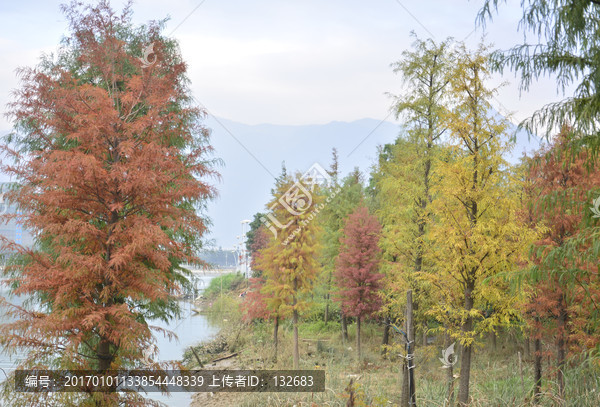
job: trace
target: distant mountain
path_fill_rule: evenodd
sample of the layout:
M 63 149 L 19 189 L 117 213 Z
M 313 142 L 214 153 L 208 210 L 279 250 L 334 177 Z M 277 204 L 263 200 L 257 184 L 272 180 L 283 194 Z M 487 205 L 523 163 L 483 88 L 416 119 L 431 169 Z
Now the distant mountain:
M 331 162 L 331 148 L 336 147 L 339 153 L 341 174 L 345 175 L 357 166 L 366 176 L 377 159 L 377 146 L 393 142 L 400 133 L 401 128 L 398 124 L 368 118 L 350 122 L 333 122 L 321 125 L 274 125 L 270 124 L 248 125 L 221 118 L 209 117 L 205 123 L 212 131 L 211 142 L 215 150 L 215 155 L 224 161 L 225 166 L 219 169 L 223 179 L 217 186 L 220 197 L 208 205 L 208 213 L 213 222 L 210 238 L 215 240 L 216 245 L 231 248 L 237 243 L 236 237 L 242 234 L 241 220 L 250 219 L 257 211 L 263 211 L 266 203 L 271 199 L 270 194 L 275 178 L 281 173 L 281 165 L 284 161 L 288 172 L 307 171 L 314 162 L 327 169 Z M 521 130 L 516 135 L 516 146 L 507 159 L 510 163 L 517 163 L 523 151 L 534 151 L 540 144 Z
M 210 238 L 216 239 L 216 245 L 230 248 L 237 243 L 236 237 L 242 234 L 241 220 L 251 219 L 256 212 L 263 211 L 265 205 L 270 199 L 270 192 L 276 178 L 281 172 L 282 161 L 289 172 L 305 172 L 316 162 L 327 170 L 331 162 L 331 151 L 334 146 L 338 149 L 341 173 L 346 174 L 356 166 L 366 173 L 377 158 L 377 145 L 393 142 L 399 133 L 399 126 L 390 122 L 371 119 L 363 119 L 352 122 L 333 122 L 321 125 L 274 125 L 268 124 L 248 125 L 221 118 L 208 117 L 206 124 L 212 130 L 211 143 L 215 150 L 215 155 L 224 161 L 225 166 L 221 168 L 222 182 L 218 184 L 219 198 L 208 205 L 208 213 L 213 222 Z
M 513 149 L 509 155 L 505 158 L 512 164 L 517 164 L 525 152 L 530 156 L 537 150 L 539 150 L 545 143 L 545 141 L 536 135 L 532 135 L 528 134 L 525 130 L 517 130 L 516 126 L 513 126 L 511 130 L 515 134 L 514 138 L 515 144 Z
M 281 165 L 284 161 L 288 171 L 306 172 L 315 162 L 327 170 L 331 162 L 331 148 L 336 147 L 339 153 L 341 174 L 345 175 L 357 166 L 367 177 L 371 166 L 377 161 L 377 146 L 393 142 L 402 130 L 398 124 L 374 119 L 363 119 L 351 122 L 335 122 L 319 125 L 274 125 L 270 124 L 248 125 L 221 118 L 209 117 L 204 124 L 212 130 L 211 143 L 215 150 L 214 156 L 223 160 L 224 166 L 218 169 L 222 177 L 220 182 L 213 181 L 219 192 L 219 197 L 208 204 L 207 212 L 213 223 L 208 238 L 214 241 L 213 247 L 232 248 L 238 242 L 236 237 L 242 235 L 242 220 L 251 219 L 256 212 L 264 210 L 264 206 L 270 199 L 270 192 L 275 179 L 281 172 Z M 507 159 L 513 163 L 517 162 L 523 151 L 533 151 L 541 145 L 534 137 L 530 138 L 522 131 L 516 135 L 516 147 Z M 0 181 L 8 181 L 8 177 L 0 173 Z

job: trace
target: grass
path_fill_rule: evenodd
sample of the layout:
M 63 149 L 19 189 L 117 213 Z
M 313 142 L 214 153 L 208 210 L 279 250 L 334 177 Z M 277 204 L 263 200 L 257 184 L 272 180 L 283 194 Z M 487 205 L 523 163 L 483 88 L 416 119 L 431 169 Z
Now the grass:
M 319 393 L 240 393 L 237 406 L 346 406 L 351 378 L 354 382 L 352 387 L 355 397 L 355 406 L 399 406 L 402 385 L 401 360 L 396 351 L 389 360 L 381 357 L 381 343 L 382 327 L 375 323 L 365 323 L 363 331 L 363 361 L 358 365 L 355 355 L 355 324 L 349 326 L 349 341 L 343 342 L 338 321 L 325 323 L 313 320 L 300 324 L 300 369 L 324 369 L 326 373 L 326 391 Z M 532 407 L 533 371 L 531 360 L 525 359 L 522 364 L 523 375 L 521 380 L 519 366 L 518 351 L 523 351 L 515 340 L 506 335 L 498 339 L 498 351 L 491 350 L 491 345 L 476 348 L 471 373 L 471 407 Z M 288 320 L 281 324 L 279 338 L 279 353 L 277 362 L 273 362 L 272 323 L 258 321 L 248 325 L 242 322 L 238 304 L 239 299 L 233 296 L 224 296 L 214 303 L 213 310 L 219 310 L 211 315 L 212 322 L 219 324 L 228 347 L 225 352 L 239 352 L 239 363 L 242 368 L 265 369 L 289 369 L 292 365 L 292 335 L 291 324 Z M 597 359 L 587 359 L 579 362 L 573 361 L 565 371 L 567 387 L 566 400 L 561 401 L 555 396 L 557 386 L 549 375 L 548 365 L 544 363 L 544 378 L 543 395 L 539 406 L 594 407 L 600 406 L 600 367 Z M 442 347 L 440 342 L 429 346 L 416 346 L 416 371 L 417 405 L 428 407 L 445 407 L 446 371 L 439 360 Z M 455 394 L 458 395 L 458 379 L 455 380 Z
M 203 295 L 210 298 L 215 297 L 220 294 L 230 292 L 235 290 L 245 284 L 245 280 L 244 276 L 240 273 L 230 273 L 224 275 L 218 276 L 211 279 L 208 287 L 204 290 Z

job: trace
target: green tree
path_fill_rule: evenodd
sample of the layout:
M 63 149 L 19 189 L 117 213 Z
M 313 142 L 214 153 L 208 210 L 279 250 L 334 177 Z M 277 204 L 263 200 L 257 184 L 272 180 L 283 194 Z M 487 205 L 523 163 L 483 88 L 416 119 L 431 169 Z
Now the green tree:
M 258 251 L 264 247 L 265 237 L 268 232 L 267 232 L 262 220 L 266 214 L 259 212 L 254 215 L 252 220 L 249 225 L 249 230 L 246 234 L 246 249 L 251 260 L 252 273 L 253 277 L 260 277 L 262 273 L 261 271 L 255 268 Z
M 566 123 L 570 125 L 580 140 L 575 144 L 586 143 L 591 145 L 593 154 L 597 154 L 600 143 L 598 120 L 600 113 L 600 48 L 600 3 L 596 0 L 522 0 L 521 5 L 523 10 L 519 26 L 524 32 L 525 42 L 506 51 L 496 51 L 492 56 L 495 68 L 501 71 L 508 68 L 521 75 L 521 89 L 527 91 L 535 80 L 550 74 L 556 77 L 558 89 L 564 92 L 567 87 L 575 85 L 574 94 L 559 102 L 547 104 L 521 124 L 533 133 L 537 130 L 545 131 L 547 137 L 554 134 Z M 485 0 L 478 16 L 478 21 L 483 25 L 492 18 L 492 12 L 497 12 L 501 0 Z
M 434 197 L 431 193 L 434 158 L 441 138 L 446 129 L 445 119 L 449 78 L 450 56 L 447 41 L 438 44 L 431 40 L 421 40 L 416 37 L 412 51 L 404 51 L 401 60 L 393 65 L 394 71 L 402 76 L 406 86 L 403 96 L 396 96 L 393 107 L 397 117 L 404 120 L 405 134 L 399 137 L 394 144 L 384 146 L 380 153 L 378 166 L 372 174 L 370 183 L 374 209 L 383 226 L 382 246 L 385 262 L 383 267 L 386 277 L 383 314 L 386 321 L 383 338 L 384 352 L 389 340 L 389 323 L 401 317 L 406 299 L 405 293 L 408 288 L 414 290 L 415 321 L 423 327 L 422 332 L 427 332 L 427 319 L 424 314 L 432 297 L 427 281 L 422 275 L 432 271 L 432 264 L 426 262 L 426 253 L 429 249 L 428 230 L 432 219 L 430 205 Z
M 395 109 L 398 117 L 402 117 L 407 128 L 407 140 L 412 146 L 412 160 L 403 164 L 412 166 L 405 170 L 399 169 L 403 174 L 400 181 L 410 194 L 408 205 L 411 214 L 409 219 L 405 219 L 414 229 L 411 233 L 410 243 L 413 247 L 407 252 L 410 258 L 408 260 L 414 264 L 414 272 L 419 273 L 423 268 L 424 253 L 426 245 L 425 238 L 430 218 L 428 207 L 433 198 L 431 192 L 433 155 L 436 145 L 446 130 L 445 120 L 447 100 L 447 87 L 449 80 L 450 57 L 448 51 L 448 41 L 437 44 L 430 39 L 425 41 L 417 39 L 413 45 L 414 51 L 405 51 L 401 60 L 394 65 L 394 72 L 401 74 L 407 86 L 404 96 L 396 97 Z

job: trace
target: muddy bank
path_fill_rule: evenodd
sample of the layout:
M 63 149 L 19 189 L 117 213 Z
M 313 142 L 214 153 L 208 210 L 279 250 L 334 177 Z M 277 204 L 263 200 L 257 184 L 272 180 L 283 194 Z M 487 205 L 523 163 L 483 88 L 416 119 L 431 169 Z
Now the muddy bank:
M 204 392 L 193 394 L 190 407 L 201 407 L 205 406 L 218 407 L 229 407 L 236 406 L 243 396 L 243 393 L 233 393 L 219 392 L 215 393 Z M 238 356 L 234 357 L 212 363 L 205 364 L 205 369 L 209 369 L 220 370 L 225 369 L 230 370 L 241 369 Z

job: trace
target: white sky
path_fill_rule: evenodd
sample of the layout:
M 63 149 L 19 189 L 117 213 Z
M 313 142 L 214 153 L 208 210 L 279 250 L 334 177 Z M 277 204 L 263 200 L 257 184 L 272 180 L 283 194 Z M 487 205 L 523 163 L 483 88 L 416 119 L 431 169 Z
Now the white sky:
M 483 0 L 251 0 L 138 0 L 134 7 L 134 21 L 139 23 L 171 16 L 165 33 L 179 40 L 183 57 L 189 67 L 188 74 L 194 96 L 215 116 L 247 124 L 267 123 L 284 125 L 323 124 L 335 121 L 350 122 L 365 118 L 395 120 L 389 113 L 392 101 L 385 93 L 399 94 L 402 90 L 401 80 L 390 67 L 412 43 L 411 30 L 423 40 L 431 35 L 439 42 L 450 36 L 458 40 L 468 37 L 467 46 L 475 47 L 484 33 L 480 27 L 474 32 L 476 15 Z M 67 23 L 59 8 L 61 0 L 0 0 L 0 113 L 5 112 L 13 90 L 19 86 L 15 71 L 18 67 L 34 66 L 42 53 L 51 53 L 58 48 L 61 37 L 67 34 Z M 223 183 L 218 185 L 223 200 L 210 205 L 210 213 L 214 218 L 214 235 L 219 243 L 230 247 L 239 229 L 239 220 L 249 218 L 263 206 L 273 181 L 242 148 L 222 132 L 224 139 L 215 139 L 213 144 L 221 143 L 216 155 L 226 161 Z M 512 74 L 494 77 L 494 86 L 508 79 L 509 84 L 499 91 L 494 106 L 501 113 L 514 112 L 513 122 L 518 122 L 545 104 L 559 99 L 554 82 L 550 78 L 534 85 L 526 95 L 519 96 L 517 81 Z M 516 30 L 521 11 L 518 0 L 510 0 L 511 6 L 502 5 L 500 14 L 487 26 L 486 40 L 501 49 L 507 49 L 524 40 Z M 260 165 L 278 170 L 282 160 L 293 161 L 295 152 L 289 157 L 282 153 L 286 149 L 274 142 L 253 152 L 260 160 Z M 373 135 L 354 156 L 344 158 L 350 168 L 358 162 L 361 154 L 376 157 L 376 148 L 366 149 L 377 136 Z M 3 114 L 0 118 L 0 135 L 10 130 L 11 126 Z M 310 152 L 318 156 L 331 147 L 328 140 L 323 140 L 323 145 Z M 248 196 L 240 185 L 253 185 L 254 192 Z M 120 10 L 124 0 L 112 0 L 113 8 Z M 348 138 L 348 144 L 359 143 Z
M 412 29 L 423 39 L 431 32 L 438 41 L 450 36 L 461 40 L 475 29 L 475 18 L 482 1 L 452 0 L 302 0 L 256 0 L 250 1 L 228 0 L 140 0 L 133 6 L 136 23 L 171 16 L 165 33 L 179 39 L 184 60 L 188 62 L 193 94 L 214 115 L 249 124 L 267 123 L 280 124 L 317 124 L 335 121 L 351 121 L 367 117 L 381 119 L 388 115 L 391 101 L 384 93 L 400 93 L 401 79 L 392 73 L 390 64 L 400 58 L 402 51 L 410 47 Z M 41 53 L 55 51 L 68 26 L 59 9 L 60 0 L 1 1 L 0 7 L 0 110 L 4 112 L 12 90 L 19 85 L 14 71 L 19 67 L 35 65 Z M 510 84 L 499 92 L 495 107 L 504 114 L 506 109 L 514 114 L 514 121 L 522 120 L 544 104 L 558 99 L 553 81 L 548 79 L 536 85 L 520 98 L 516 79 L 510 74 L 495 81 L 510 80 Z M 519 1 L 509 6 L 503 5 L 499 16 L 487 27 L 486 39 L 503 50 L 523 40 L 516 28 L 520 13 Z M 478 27 L 469 37 L 467 43 L 474 47 L 484 32 Z M 0 117 L 0 133 L 11 128 L 5 117 Z M 120 9 L 123 1 L 113 1 L 113 7 Z

